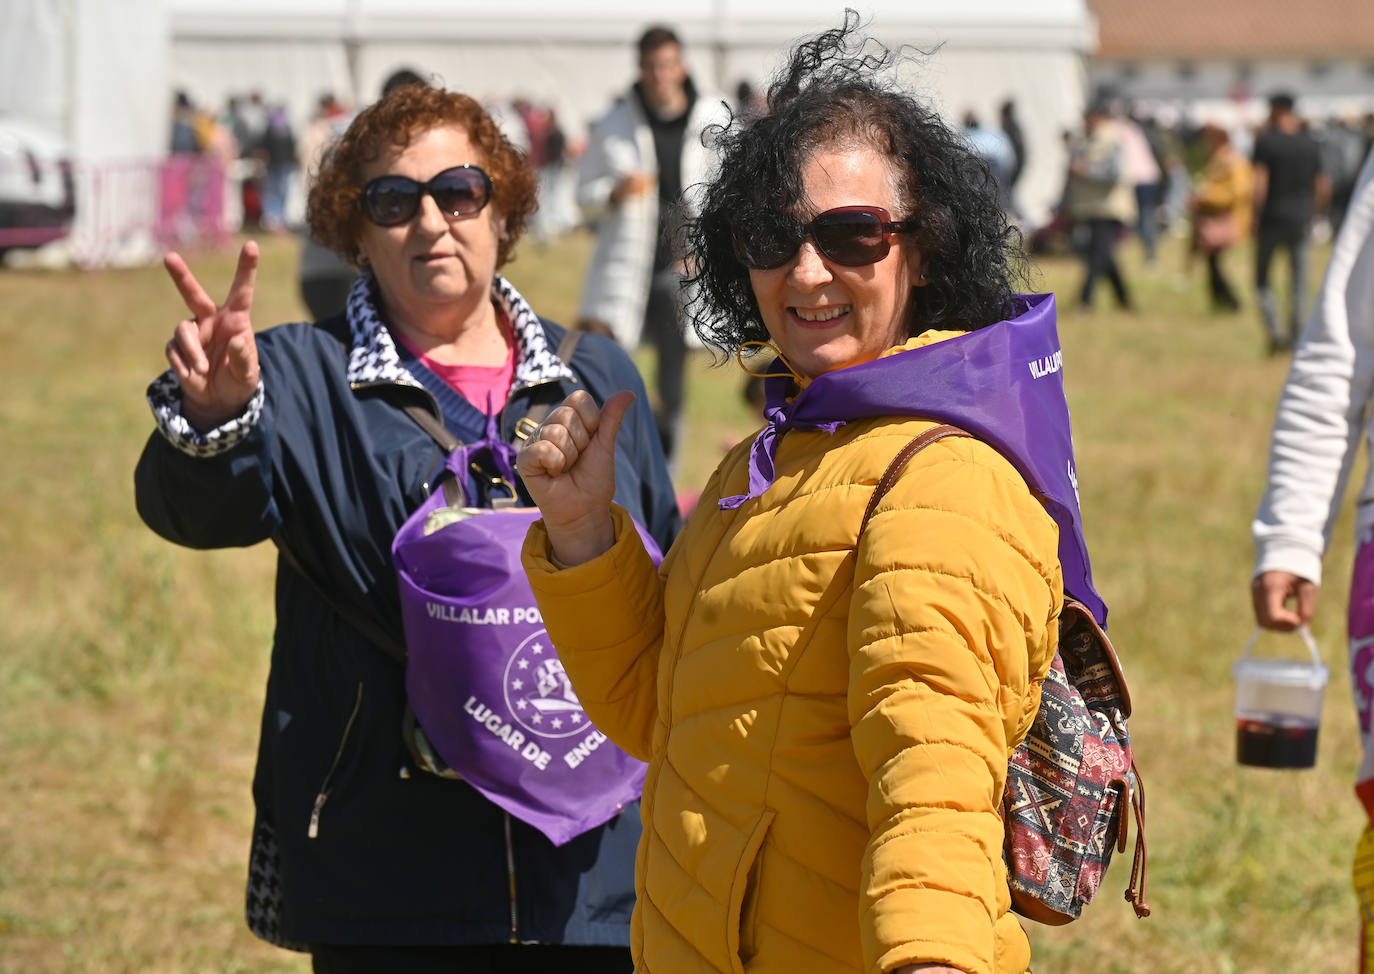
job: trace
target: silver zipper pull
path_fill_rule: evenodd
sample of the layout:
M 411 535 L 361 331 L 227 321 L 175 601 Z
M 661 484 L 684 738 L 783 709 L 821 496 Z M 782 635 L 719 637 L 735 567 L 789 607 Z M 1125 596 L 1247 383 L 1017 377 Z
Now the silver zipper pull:
M 322 791 L 316 796 L 312 810 L 310 820 L 308 831 L 308 837 L 312 839 L 317 838 L 319 829 L 319 822 L 322 808 L 327 798 L 327 792 Z

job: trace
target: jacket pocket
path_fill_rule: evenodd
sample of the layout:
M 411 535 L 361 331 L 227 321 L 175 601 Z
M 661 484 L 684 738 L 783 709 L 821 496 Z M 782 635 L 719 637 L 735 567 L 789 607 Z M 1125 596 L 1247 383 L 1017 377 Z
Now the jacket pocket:
M 774 811 L 766 809 L 759 816 L 743 848 L 731 887 L 727 913 L 727 941 L 732 970 L 737 974 L 744 974 L 745 966 L 757 953 L 758 901 L 763 863 L 761 850 L 775 815 Z

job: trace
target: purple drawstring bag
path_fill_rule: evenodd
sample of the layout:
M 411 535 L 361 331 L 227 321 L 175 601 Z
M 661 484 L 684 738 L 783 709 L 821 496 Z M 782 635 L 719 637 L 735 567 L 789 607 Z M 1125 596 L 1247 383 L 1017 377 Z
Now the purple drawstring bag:
M 614 746 L 588 719 L 547 635 L 519 556 L 528 527 L 540 516 L 537 508 L 515 508 L 514 448 L 499 439 L 491 422 L 485 439 L 450 452 L 445 465 L 453 475 L 405 521 L 391 545 L 398 578 L 407 651 L 406 687 L 410 705 L 428 743 L 450 769 L 502 809 L 543 832 L 557 846 L 610 819 L 641 794 L 646 766 Z M 509 491 L 511 498 L 492 507 L 477 507 L 466 494 L 470 464 L 495 474 L 490 483 Z M 657 561 L 660 557 L 655 542 L 640 528 L 647 548 Z

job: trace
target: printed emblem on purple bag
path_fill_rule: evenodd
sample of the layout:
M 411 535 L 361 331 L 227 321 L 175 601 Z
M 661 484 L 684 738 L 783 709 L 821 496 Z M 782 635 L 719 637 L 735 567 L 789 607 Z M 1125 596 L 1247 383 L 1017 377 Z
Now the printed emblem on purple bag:
M 531 737 L 562 741 L 580 735 L 581 739 L 565 750 L 556 747 L 559 759 L 570 769 L 577 769 L 609 739 L 591 724 L 560 661 L 549 643 L 546 631 L 541 629 L 522 640 L 508 660 L 503 673 L 503 707 L 491 707 L 475 694 L 468 696 L 462 710 L 466 714 L 540 771 L 547 770 L 553 755 Z
M 524 640 L 511 655 L 505 674 L 505 704 L 520 725 L 533 734 L 556 739 L 566 738 L 585 730 L 588 725 L 585 713 L 562 664 L 549 648 L 547 633 L 542 630 Z

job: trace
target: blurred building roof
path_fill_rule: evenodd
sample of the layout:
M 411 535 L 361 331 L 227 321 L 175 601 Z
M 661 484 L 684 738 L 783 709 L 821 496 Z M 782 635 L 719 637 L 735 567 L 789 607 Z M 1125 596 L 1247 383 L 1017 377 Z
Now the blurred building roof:
M 1181 58 L 1309 58 L 1364 57 L 1374 59 L 1374 4 L 1369 0 L 1140 0 L 1088 0 L 1098 25 L 1098 57 L 1127 59 L 1160 57 Z

